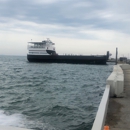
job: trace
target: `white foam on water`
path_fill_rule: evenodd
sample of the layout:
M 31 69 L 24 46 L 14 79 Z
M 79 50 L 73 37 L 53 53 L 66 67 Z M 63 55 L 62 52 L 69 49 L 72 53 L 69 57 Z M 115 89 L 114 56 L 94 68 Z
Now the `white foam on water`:
M 19 127 L 23 128 L 32 127 L 30 126 L 35 127 L 39 127 L 40 124 L 42 130 L 56 130 L 55 128 L 50 125 L 51 124 L 35 121 L 36 122 L 29 120 L 27 120 L 27 119 L 24 115 L 20 114 L 14 114 L 10 115 L 4 111 L 2 110 L 0 110 L 0 126 L 8 126 Z
M 25 127 L 24 120 L 23 116 L 20 114 L 14 114 L 10 115 L 6 114 L 3 110 L 0 110 L 0 125 L 9 126 L 14 126 L 21 127 Z

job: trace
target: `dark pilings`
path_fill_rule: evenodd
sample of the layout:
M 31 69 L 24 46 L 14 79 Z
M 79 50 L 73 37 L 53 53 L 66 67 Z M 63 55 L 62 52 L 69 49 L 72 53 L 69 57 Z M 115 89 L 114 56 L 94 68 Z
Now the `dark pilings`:
M 116 64 L 117 66 L 117 62 L 118 52 L 118 48 L 116 48 Z
M 107 52 L 107 60 L 108 60 L 110 55 L 108 50 Z

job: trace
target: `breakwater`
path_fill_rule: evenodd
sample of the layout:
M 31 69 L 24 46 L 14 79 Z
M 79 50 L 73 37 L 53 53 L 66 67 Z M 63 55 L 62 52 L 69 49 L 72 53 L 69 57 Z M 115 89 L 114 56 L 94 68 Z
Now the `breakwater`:
M 130 116 L 130 109 L 129 111 L 130 105 L 129 106 L 130 96 L 130 65 L 126 64 L 122 64 L 124 65 L 120 65 L 122 70 L 123 70 L 124 78 L 124 84 L 123 95 L 121 97 L 115 98 L 110 98 L 109 103 L 107 115 L 106 119 L 106 123 L 105 124 L 109 125 L 110 129 L 111 130 L 129 130 L 130 128 L 130 119 L 129 114 Z
M 105 91 L 98 109 L 96 117 L 93 125 L 92 130 L 97 130 L 95 129 L 102 130 L 103 130 L 105 125 L 107 125 L 110 130 L 120 130 L 129 129 L 130 127 L 129 116 L 128 118 L 125 116 L 130 114 L 129 107 L 128 103 L 130 98 L 130 88 L 129 90 L 130 84 L 130 65 L 126 64 L 119 64 L 121 65 L 116 65 L 113 67 L 113 71 L 108 78 L 106 82 L 107 84 Z

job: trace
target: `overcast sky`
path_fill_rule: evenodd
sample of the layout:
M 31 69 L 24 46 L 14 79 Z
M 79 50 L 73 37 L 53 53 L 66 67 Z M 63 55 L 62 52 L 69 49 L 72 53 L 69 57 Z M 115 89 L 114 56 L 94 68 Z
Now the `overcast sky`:
M 15 55 L 27 55 L 27 42 L 31 41 L 41 41 L 47 39 L 45 38 L 50 38 L 55 44 L 56 49 L 57 53 L 62 54 L 85 54 L 89 55 L 94 54 L 106 54 L 106 51 L 110 51 L 114 58 L 116 48 L 118 46 L 119 56 L 124 56 L 129 57 L 130 49 L 130 0 L 70 0 L 0 0 L 0 54 Z

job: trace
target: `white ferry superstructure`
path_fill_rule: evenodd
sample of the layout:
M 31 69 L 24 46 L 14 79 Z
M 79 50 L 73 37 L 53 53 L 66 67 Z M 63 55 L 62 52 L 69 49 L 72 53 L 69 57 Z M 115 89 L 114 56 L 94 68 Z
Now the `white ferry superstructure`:
M 55 53 L 55 46 L 54 48 L 55 43 L 51 42 L 51 41 L 48 37 L 47 40 L 45 40 L 41 42 L 28 42 L 28 55 L 50 55 Z

